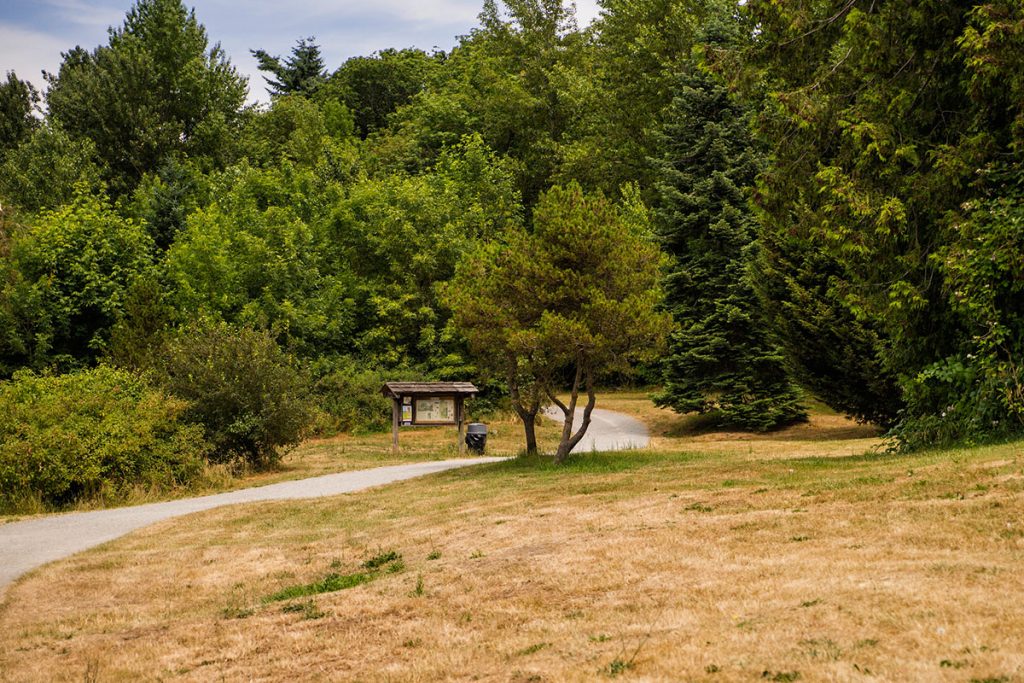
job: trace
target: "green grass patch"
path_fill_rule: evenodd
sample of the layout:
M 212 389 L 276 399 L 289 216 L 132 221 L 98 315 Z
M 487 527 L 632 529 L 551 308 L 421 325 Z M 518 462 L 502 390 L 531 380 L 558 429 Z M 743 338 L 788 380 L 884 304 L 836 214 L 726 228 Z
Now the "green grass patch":
M 376 578 L 376 573 L 358 572 L 350 574 L 337 574 L 333 573 L 316 582 L 291 586 L 263 598 L 264 603 L 276 602 L 343 590 L 355 587 L 369 582 Z

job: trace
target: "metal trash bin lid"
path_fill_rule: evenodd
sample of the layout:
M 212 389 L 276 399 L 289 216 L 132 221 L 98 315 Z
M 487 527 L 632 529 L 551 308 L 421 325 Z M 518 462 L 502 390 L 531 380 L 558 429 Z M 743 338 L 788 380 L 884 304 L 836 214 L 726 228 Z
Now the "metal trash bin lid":
M 467 427 L 467 434 L 487 434 L 487 425 L 482 423 L 470 423 Z

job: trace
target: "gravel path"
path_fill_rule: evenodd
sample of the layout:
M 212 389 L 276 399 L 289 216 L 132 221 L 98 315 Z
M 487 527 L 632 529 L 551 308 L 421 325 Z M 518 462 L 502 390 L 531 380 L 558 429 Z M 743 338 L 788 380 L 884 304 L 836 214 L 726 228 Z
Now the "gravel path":
M 627 415 L 613 411 L 595 408 L 592 413 L 590 425 L 585 435 L 572 451 L 578 453 L 596 451 L 626 450 L 647 447 L 651 443 L 648 428 L 640 421 Z M 561 410 L 554 406 L 548 408 L 544 413 L 549 417 L 559 422 L 564 422 L 564 416 Z M 583 417 L 583 408 L 577 408 L 574 414 L 574 431 L 578 429 Z
M 33 568 L 101 544 L 158 521 L 226 505 L 273 500 L 307 499 L 353 492 L 385 484 L 470 465 L 499 461 L 503 458 L 482 458 L 478 457 L 418 463 L 339 473 L 200 497 L 137 506 L 51 516 L 0 525 L 0 589 Z

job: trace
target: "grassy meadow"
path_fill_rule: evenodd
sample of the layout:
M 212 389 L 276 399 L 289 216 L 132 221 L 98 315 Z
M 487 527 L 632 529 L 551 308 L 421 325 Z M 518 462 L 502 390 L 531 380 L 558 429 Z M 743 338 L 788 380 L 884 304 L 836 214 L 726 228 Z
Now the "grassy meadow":
M 613 454 L 583 454 L 561 469 L 542 459 L 520 459 L 459 470 L 332 499 L 237 506 L 168 521 L 31 573 L 5 590 L 0 607 L 0 681 L 150 680 L 567 681 L 1024 681 L 1024 461 L 1021 443 L 899 456 L 884 453 L 874 431 L 818 409 L 810 422 L 769 436 L 714 432 L 696 420 L 658 410 L 640 393 L 603 397 L 598 404 L 644 418 L 655 436 L 651 449 Z M 295 453 L 296 473 L 390 463 L 378 436 L 310 443 Z M 450 433 L 434 430 L 402 434 L 411 459 L 446 456 Z M 498 424 L 499 443 L 520 435 Z

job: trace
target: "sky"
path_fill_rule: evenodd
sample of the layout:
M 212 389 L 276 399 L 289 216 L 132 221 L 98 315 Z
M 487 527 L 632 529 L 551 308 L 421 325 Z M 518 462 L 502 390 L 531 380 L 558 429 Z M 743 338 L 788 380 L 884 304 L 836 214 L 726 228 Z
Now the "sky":
M 330 71 L 338 67 L 345 59 L 387 48 L 417 47 L 429 51 L 435 48 L 447 50 L 455 45 L 458 37 L 476 26 L 482 0 L 272 0 L 185 0 L 186 5 L 194 8 L 199 22 L 205 25 L 211 43 L 219 42 L 239 72 L 249 77 L 250 102 L 270 100 L 250 49 L 263 49 L 273 55 L 287 56 L 299 38 L 315 37 Z M 133 0 L 0 0 L 0 76 L 13 69 L 20 79 L 32 81 L 42 94 L 46 89 L 40 71 L 57 72 L 62 53 L 77 45 L 90 49 L 107 42 L 107 27 L 120 26 Z M 597 0 L 576 0 L 578 19 L 582 27 L 598 15 Z

